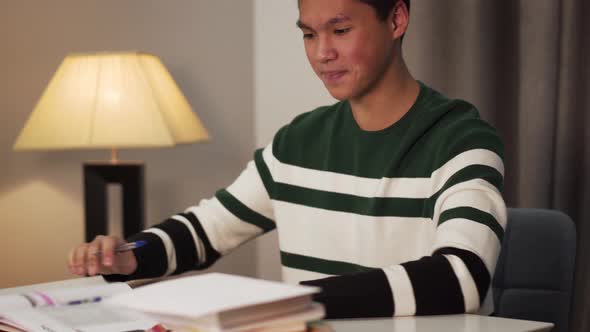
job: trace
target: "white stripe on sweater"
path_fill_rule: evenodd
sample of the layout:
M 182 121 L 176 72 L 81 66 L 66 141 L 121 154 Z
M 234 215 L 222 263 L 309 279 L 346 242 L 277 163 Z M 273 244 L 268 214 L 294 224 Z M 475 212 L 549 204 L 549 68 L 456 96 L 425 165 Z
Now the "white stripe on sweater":
M 475 283 L 473 278 L 471 274 L 462 260 L 458 257 L 454 255 L 443 255 L 449 262 L 459 282 L 465 306 L 465 313 L 472 313 L 476 312 L 479 308 L 480 304 L 479 294 Z
M 318 190 L 353 195 L 363 197 L 390 197 L 413 198 L 427 198 L 439 191 L 450 177 L 465 167 L 472 165 L 484 165 L 494 168 L 503 175 L 504 171 L 503 162 L 499 156 L 490 150 L 480 149 L 469 150 L 456 156 L 432 173 L 430 177 L 414 178 L 386 178 L 376 179 L 311 169 L 284 163 L 275 158 L 270 149 L 265 149 L 263 153 L 264 160 L 267 165 L 274 165 L 269 169 L 275 182 L 283 183 Z
M 162 241 L 164 245 L 166 253 L 167 259 L 167 269 L 164 275 L 165 277 L 171 274 L 175 271 L 177 267 L 176 254 L 174 245 L 171 238 L 167 233 L 160 229 L 156 228 L 150 228 L 143 231 L 145 232 L 154 234 L 159 237 Z
M 261 234 L 263 230 L 256 226 L 239 219 L 223 206 L 215 196 L 214 198 L 201 200 L 199 205 L 188 208 L 186 212 L 194 213 L 199 220 L 213 248 L 222 255 L 229 253 L 230 251 L 243 243 Z
M 183 216 L 179 215 L 175 215 L 170 218 L 182 223 L 187 229 L 190 233 L 196 248 L 196 256 L 197 254 L 199 264 L 203 264 L 206 259 L 206 255 L 204 246 L 200 238 L 198 237 L 194 228 L 190 221 Z
M 416 314 L 416 301 L 412 285 L 409 276 L 403 266 L 399 265 L 389 266 L 391 267 L 382 268 L 386 276 L 392 291 L 395 311 L 393 316 L 412 316 Z
M 507 219 L 507 211 L 501 195 L 494 186 L 483 180 L 472 180 L 464 182 L 451 187 L 435 205 L 435 215 L 438 216 L 444 211 L 460 207 L 471 207 L 490 214 L 495 218 L 497 223 L 505 230 Z M 438 224 L 438 217 L 434 222 Z
M 432 248 L 432 252 L 442 248 L 450 247 L 467 250 L 472 252 L 481 258 L 491 276 L 493 275 L 500 248 L 500 243 L 496 235 L 492 232 L 488 226 L 465 219 L 458 218 L 449 220 L 439 226 L 436 235 L 436 239 Z
M 376 268 L 418 259 L 423 256 L 431 254 L 430 249 L 435 237 L 436 228 L 429 218 L 378 217 L 358 215 L 346 212 L 332 211 L 275 200 L 276 216 L 279 221 L 278 228 L 281 250 L 292 253 L 330 260 L 342 261 Z
M 274 217 L 270 198 L 258 172 L 254 162 L 250 161 L 247 165 L 246 168 L 232 184 L 225 189 L 242 203 L 252 210 L 272 220 Z

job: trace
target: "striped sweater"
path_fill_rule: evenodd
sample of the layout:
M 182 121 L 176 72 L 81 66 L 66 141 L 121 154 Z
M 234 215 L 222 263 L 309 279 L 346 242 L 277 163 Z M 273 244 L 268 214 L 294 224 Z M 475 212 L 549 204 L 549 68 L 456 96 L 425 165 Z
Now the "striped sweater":
M 383 130 L 367 132 L 358 127 L 348 102 L 344 101 L 300 115 L 276 134 L 271 144 L 255 152 L 253 160 L 230 186 L 167 220 L 132 237 L 130 241 L 147 240 L 150 244 L 135 250 L 139 268 L 129 278 L 162 276 L 208 267 L 216 260 L 250 239 L 275 229 L 278 233 L 284 281 L 319 286 L 323 291 L 315 299 L 325 304 L 328 318 L 415 315 L 477 312 L 489 290 L 506 223 L 506 208 L 501 193 L 503 182 L 503 146 L 494 129 L 479 117 L 477 110 L 465 101 L 449 99 L 421 83 L 420 93 L 414 105 L 398 122 Z

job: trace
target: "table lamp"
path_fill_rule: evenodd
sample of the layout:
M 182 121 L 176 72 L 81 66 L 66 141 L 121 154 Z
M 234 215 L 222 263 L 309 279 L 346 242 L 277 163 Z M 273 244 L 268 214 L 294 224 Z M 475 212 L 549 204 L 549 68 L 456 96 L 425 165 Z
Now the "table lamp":
M 13 148 L 19 150 L 111 149 L 111 161 L 84 163 L 85 239 L 90 242 L 96 235 L 107 234 L 107 184 L 112 183 L 121 183 L 123 200 L 123 236 L 127 237 L 143 229 L 144 225 L 144 166 L 142 162 L 119 162 L 117 148 L 148 148 L 173 146 L 177 144 L 208 140 L 208 133 L 161 61 L 154 55 L 137 52 L 126 52 L 110 53 L 102 52 L 91 54 L 71 54 L 64 59 L 46 88 L 18 137 Z

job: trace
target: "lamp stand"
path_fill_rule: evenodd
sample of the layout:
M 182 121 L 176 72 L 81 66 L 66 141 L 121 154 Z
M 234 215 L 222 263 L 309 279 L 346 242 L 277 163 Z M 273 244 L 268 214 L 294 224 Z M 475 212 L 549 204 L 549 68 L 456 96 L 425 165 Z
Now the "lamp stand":
M 119 162 L 115 163 L 109 162 L 89 162 L 83 164 L 84 176 L 85 226 L 85 232 L 86 242 L 90 242 L 98 235 L 108 234 L 108 214 L 107 185 L 113 183 L 117 183 L 122 185 L 123 214 L 123 234 L 124 238 L 141 231 L 144 226 L 144 163 L 139 163 Z

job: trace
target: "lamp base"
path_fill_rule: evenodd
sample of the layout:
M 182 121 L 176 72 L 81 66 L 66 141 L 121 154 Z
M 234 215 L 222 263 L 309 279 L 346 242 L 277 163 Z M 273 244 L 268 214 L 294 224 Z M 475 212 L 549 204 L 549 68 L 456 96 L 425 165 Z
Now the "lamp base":
M 103 235 L 108 234 L 108 214 L 107 185 L 113 183 L 117 183 L 122 186 L 123 214 L 123 234 L 124 238 L 141 231 L 144 227 L 144 164 L 135 162 L 131 163 L 119 163 L 115 164 L 107 162 L 92 162 L 83 164 L 84 184 L 85 218 L 85 232 L 86 242 L 90 242 L 98 235 Z

